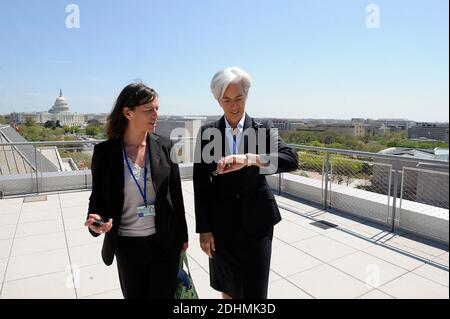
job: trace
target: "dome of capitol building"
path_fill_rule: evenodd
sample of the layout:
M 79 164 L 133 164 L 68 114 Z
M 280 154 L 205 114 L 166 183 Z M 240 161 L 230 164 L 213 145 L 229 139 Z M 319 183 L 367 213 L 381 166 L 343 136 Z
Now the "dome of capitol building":
M 62 95 L 62 91 L 60 88 L 60 92 L 58 97 L 57 97 L 53 106 L 48 112 L 51 113 L 62 113 L 69 112 L 69 107 L 68 103 L 64 97 Z

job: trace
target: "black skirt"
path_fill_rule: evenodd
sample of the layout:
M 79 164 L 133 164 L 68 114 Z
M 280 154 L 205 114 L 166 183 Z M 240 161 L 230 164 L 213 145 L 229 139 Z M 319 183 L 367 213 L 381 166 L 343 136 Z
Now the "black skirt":
M 118 240 L 116 256 L 119 278 L 122 291 L 125 299 L 174 299 L 175 291 L 177 283 L 180 254 L 181 249 L 163 249 L 158 244 L 156 234 L 145 237 L 126 237 L 118 236 Z
M 266 299 L 267 295 L 269 279 L 273 232 L 273 226 L 266 232 L 258 235 L 240 234 L 231 238 L 222 238 L 219 236 L 215 236 L 215 250 L 209 260 L 210 280 L 211 287 L 217 290 L 225 293 L 235 299 Z

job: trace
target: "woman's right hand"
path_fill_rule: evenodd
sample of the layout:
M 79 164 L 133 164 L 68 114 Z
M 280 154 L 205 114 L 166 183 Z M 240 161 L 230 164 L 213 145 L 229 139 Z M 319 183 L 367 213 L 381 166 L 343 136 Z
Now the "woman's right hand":
M 111 230 L 113 225 L 112 224 L 113 219 L 109 219 L 109 221 L 105 223 L 101 226 L 94 226 L 93 224 L 96 220 L 98 221 L 103 219 L 97 214 L 90 214 L 89 213 L 88 218 L 84 224 L 86 226 L 92 231 L 98 234 L 106 233 L 110 231 Z
M 208 258 L 212 258 L 212 252 L 210 251 L 215 251 L 215 245 L 214 238 L 211 232 L 207 232 L 209 233 L 200 233 L 200 243 L 201 249 L 210 257 Z

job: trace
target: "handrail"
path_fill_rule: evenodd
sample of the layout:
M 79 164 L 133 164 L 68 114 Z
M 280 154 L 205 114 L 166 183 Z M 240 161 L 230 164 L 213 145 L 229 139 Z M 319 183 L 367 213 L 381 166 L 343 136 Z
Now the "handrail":
M 0 146 L 24 145 L 67 145 L 88 144 L 97 144 L 101 142 L 106 141 L 105 139 L 101 139 L 99 140 L 88 140 L 66 141 L 48 141 L 26 142 L 16 142 L 0 143 Z M 194 137 L 184 137 L 182 138 L 171 138 L 171 140 L 176 140 L 174 141 L 197 139 Z
M 293 144 L 287 144 L 291 147 L 295 149 L 311 150 L 316 151 L 334 153 L 355 156 L 368 157 L 381 159 L 398 160 L 418 163 L 419 162 L 423 164 L 425 163 L 444 166 L 449 168 L 449 162 L 444 160 L 434 159 L 413 158 L 396 155 L 383 154 L 360 151 L 341 149 L 312 146 Z M 78 141 L 53 141 L 31 142 L 20 142 L 0 143 L 0 146 L 34 145 L 67 145 L 90 144 L 97 144 L 106 140 L 80 140 Z M 185 139 L 194 139 L 196 138 L 186 137 Z M 178 141 L 181 139 L 173 139 Z
M 295 144 L 289 144 L 287 145 L 295 149 L 302 149 L 341 154 L 365 157 L 369 157 L 383 159 L 399 160 L 413 162 L 429 163 L 433 164 L 437 164 L 449 167 L 449 162 L 444 160 L 433 159 L 411 158 L 398 155 L 394 155 L 374 153 L 368 152 L 349 150 L 311 146 Z

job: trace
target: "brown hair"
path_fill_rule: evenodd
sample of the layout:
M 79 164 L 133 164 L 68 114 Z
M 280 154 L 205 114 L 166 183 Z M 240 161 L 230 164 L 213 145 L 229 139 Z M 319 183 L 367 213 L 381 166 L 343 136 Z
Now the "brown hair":
M 158 95 L 156 91 L 142 83 L 133 83 L 126 86 L 121 92 L 116 100 L 115 104 L 112 111 L 107 118 L 106 133 L 107 138 L 111 138 L 115 139 L 122 138 L 128 123 L 128 121 L 123 114 L 123 108 L 127 107 L 132 110 L 139 106 L 153 101 Z

